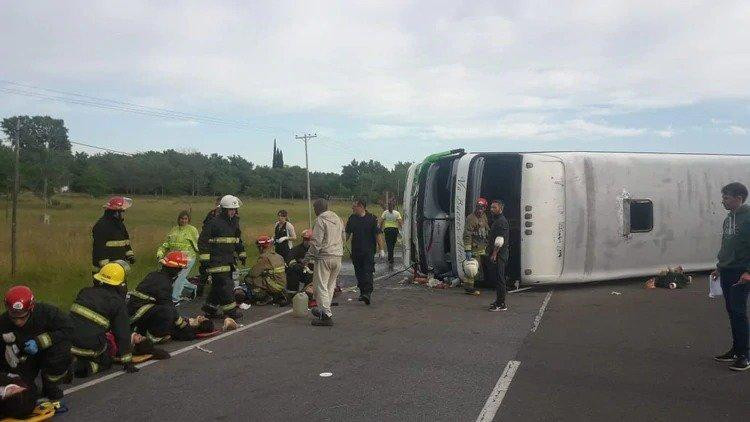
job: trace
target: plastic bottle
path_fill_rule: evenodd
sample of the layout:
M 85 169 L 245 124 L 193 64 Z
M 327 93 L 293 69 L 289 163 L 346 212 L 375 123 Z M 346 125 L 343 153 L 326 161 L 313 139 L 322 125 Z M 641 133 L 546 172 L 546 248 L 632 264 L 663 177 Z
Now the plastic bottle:
M 299 317 L 303 317 L 307 315 L 308 309 L 308 295 L 303 291 L 296 293 L 292 300 L 293 310 L 293 315 Z

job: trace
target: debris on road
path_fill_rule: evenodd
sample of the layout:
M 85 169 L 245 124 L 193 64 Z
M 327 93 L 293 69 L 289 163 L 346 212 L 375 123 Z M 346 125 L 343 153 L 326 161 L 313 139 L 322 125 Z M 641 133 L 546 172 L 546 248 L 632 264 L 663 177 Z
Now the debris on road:
M 330 372 L 324 372 L 319 374 L 320 377 L 331 377 L 333 374 Z
M 622 293 L 617 291 L 613 291 L 609 294 L 614 295 L 621 295 Z
M 212 354 L 214 352 L 201 346 L 196 346 L 196 350 L 197 349 L 208 354 Z
M 643 287 L 647 289 L 661 288 L 670 289 L 684 288 L 692 283 L 692 276 L 686 275 L 682 267 L 680 266 L 673 268 L 668 268 L 655 277 L 648 279 Z

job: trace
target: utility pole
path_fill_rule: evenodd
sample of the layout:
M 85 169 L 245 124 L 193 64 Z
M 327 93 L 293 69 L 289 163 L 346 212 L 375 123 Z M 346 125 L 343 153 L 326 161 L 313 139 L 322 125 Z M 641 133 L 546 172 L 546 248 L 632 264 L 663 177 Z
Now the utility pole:
M 18 198 L 20 185 L 19 174 L 20 152 L 20 116 L 17 116 L 16 133 L 15 158 L 14 181 L 12 208 L 11 248 L 11 277 L 15 279 L 17 272 L 17 214 Z
M 305 134 L 301 136 L 295 135 L 295 139 L 304 141 L 305 147 L 306 174 L 307 176 L 307 197 L 308 201 L 309 223 L 309 228 L 313 228 L 312 221 L 312 207 L 311 200 L 310 177 L 309 172 L 308 149 L 308 140 L 312 139 L 317 137 L 317 134 Z

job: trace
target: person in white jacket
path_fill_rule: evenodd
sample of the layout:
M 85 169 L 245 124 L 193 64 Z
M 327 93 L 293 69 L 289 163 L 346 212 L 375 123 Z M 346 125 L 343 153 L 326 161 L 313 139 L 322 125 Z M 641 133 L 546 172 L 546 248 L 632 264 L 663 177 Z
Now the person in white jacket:
M 315 326 L 333 326 L 331 303 L 340 270 L 343 253 L 343 246 L 346 236 L 343 222 L 337 214 L 328 210 L 328 202 L 323 199 L 317 199 L 313 205 L 316 216 L 310 246 L 304 260 L 305 266 L 309 263 L 314 263 L 313 278 L 313 283 L 317 305 L 311 312 L 315 318 L 311 323 Z

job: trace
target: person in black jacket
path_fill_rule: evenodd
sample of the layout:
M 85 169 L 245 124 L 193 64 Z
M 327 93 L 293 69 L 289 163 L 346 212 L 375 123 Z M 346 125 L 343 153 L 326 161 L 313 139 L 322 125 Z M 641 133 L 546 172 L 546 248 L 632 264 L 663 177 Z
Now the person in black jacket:
M 124 223 L 124 213 L 132 204 L 132 199 L 117 196 L 110 199 L 107 204 L 103 206 L 105 208 L 104 215 L 97 221 L 92 230 L 93 243 L 92 254 L 93 273 L 97 273 L 102 267 L 108 263 L 118 260 L 129 261 L 132 265 L 135 261 L 135 256 L 131 247 L 129 235 Z
M 488 279 L 495 282 L 496 288 L 496 299 L 489 307 L 489 311 L 503 311 L 508 309 L 505 302 L 507 290 L 505 273 L 509 255 L 509 222 L 503 214 L 504 205 L 501 200 L 493 200 L 490 209 L 494 218 L 488 237 L 487 252 L 493 265 L 489 266 L 491 270 Z
M 162 266 L 160 270 L 149 273 L 134 291 L 130 292 L 127 304 L 131 324 L 133 331 L 145 336 L 154 343 L 159 343 L 171 338 L 178 340 L 194 340 L 198 332 L 205 332 L 212 331 L 212 325 L 209 320 L 207 321 L 211 327 L 201 329 L 190 325 L 188 319 L 181 317 L 176 308 L 171 295 L 174 281 L 182 269 L 187 267 L 189 258 L 185 252 L 179 251 L 172 251 L 159 261 Z
M 197 286 L 196 293 L 196 297 L 202 297 L 205 287 L 208 281 L 209 273 L 205 270 L 208 263 L 208 259 L 201 260 L 199 259 L 200 264 L 199 267 L 199 282 Z M 217 197 L 215 201 L 215 207 L 210 210 L 207 214 L 202 223 L 201 232 L 205 228 L 211 220 L 219 214 L 220 210 L 220 202 L 222 197 Z
M 52 400 L 58 400 L 64 396 L 60 386 L 62 382 L 71 380 L 68 372 L 72 359 L 70 352 L 72 328 L 71 322 L 67 316 L 56 307 L 45 303 L 36 303 L 32 292 L 27 286 L 14 286 L 5 295 L 6 312 L 0 315 L 0 326 L 5 348 L 5 358 L 0 366 L 7 371 L 18 373 L 28 385 L 33 385 L 37 376 L 41 370 L 44 396 Z
M 305 266 L 303 263 L 305 255 L 309 249 L 312 236 L 312 230 L 306 229 L 301 232 L 302 242 L 292 248 L 288 256 L 286 273 L 287 277 L 287 290 L 293 291 L 297 291 L 304 287 L 312 281 L 312 265 Z
M 351 237 L 351 257 L 354 268 L 360 294 L 359 301 L 363 301 L 366 305 L 370 305 L 373 288 L 373 276 L 375 269 L 375 254 L 379 245 L 382 250 L 380 243 L 378 223 L 377 218 L 366 210 L 366 201 L 363 199 L 356 199 L 352 207 L 353 212 L 348 219 L 346 226 L 347 240 Z
M 247 257 L 241 237 L 239 222 L 238 209 L 241 205 L 239 198 L 231 195 L 225 195 L 220 202 L 221 211 L 202 230 L 198 241 L 199 253 L 199 258 L 206 271 L 211 277 L 211 288 L 205 303 L 201 309 L 205 312 L 207 317 L 214 318 L 225 316 L 237 319 L 242 317 L 234 298 L 234 282 L 232 278 L 232 273 L 235 269 L 235 265 L 237 258 L 245 265 Z
M 71 306 L 70 312 L 73 328 L 71 353 L 76 357 L 75 372 L 76 377 L 85 377 L 109 368 L 114 362 L 123 364 L 123 369 L 130 374 L 139 371 L 132 362 L 130 321 L 127 311 L 125 296 L 127 292 L 124 267 L 116 263 L 108 263 L 94 277 L 94 286 L 82 288 Z M 114 337 L 117 348 L 114 358 L 110 357 L 106 335 L 109 330 Z

